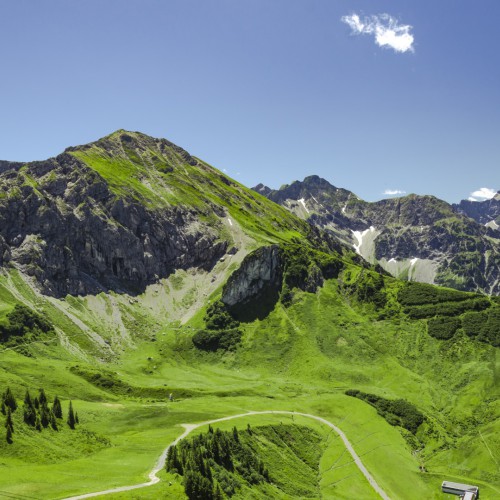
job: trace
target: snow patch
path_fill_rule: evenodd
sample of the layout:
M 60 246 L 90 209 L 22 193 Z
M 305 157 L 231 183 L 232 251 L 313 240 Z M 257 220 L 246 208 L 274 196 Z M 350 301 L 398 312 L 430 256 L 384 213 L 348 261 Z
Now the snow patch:
M 397 260 L 395 258 L 391 258 L 388 262 L 389 263 L 394 262 L 392 263 L 397 263 Z
M 492 220 L 485 224 L 485 226 L 496 230 L 497 229 L 499 229 L 500 227 L 496 222 L 497 221 Z
M 234 225 L 232 224 L 232 220 L 229 218 L 227 219 L 230 226 Z
M 305 202 L 304 198 L 302 198 L 297 201 L 300 202 L 303 206 L 307 213 L 310 213 L 305 204 Z
M 410 260 L 410 266 L 416 265 L 415 264 L 418 260 L 418 258 L 414 258 Z
M 360 249 L 363 241 L 363 237 L 369 232 L 374 232 L 375 230 L 376 229 L 372 226 L 369 227 L 371 228 L 367 229 L 366 228 L 363 232 L 357 231 L 353 231 L 351 230 L 358 243 L 359 244 L 353 244 L 353 246 L 356 252 L 361 256 Z
M 345 211 L 347 207 L 347 202 L 342 209 L 342 213 L 345 213 Z

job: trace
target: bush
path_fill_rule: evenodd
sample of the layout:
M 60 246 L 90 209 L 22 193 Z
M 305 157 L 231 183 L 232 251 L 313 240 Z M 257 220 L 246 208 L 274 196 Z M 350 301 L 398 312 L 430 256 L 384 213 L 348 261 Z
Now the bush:
M 398 292 L 398 301 L 404 306 L 411 306 L 429 304 L 436 304 L 444 302 L 457 302 L 473 298 L 478 296 L 477 294 L 458 291 L 456 290 L 438 287 L 430 284 L 414 282 L 409 282 Z
M 500 347 L 500 307 L 492 307 L 489 311 L 477 312 L 469 312 L 463 315 L 462 322 L 464 332 L 470 337 L 492 345 L 496 347 Z
M 216 351 L 220 349 L 228 351 L 236 349 L 241 340 L 242 332 L 237 329 L 232 329 L 230 330 L 215 331 L 203 330 L 199 331 L 193 336 L 192 341 L 196 348 L 207 351 Z
M 451 339 L 457 330 L 461 326 L 461 322 L 459 318 L 437 317 L 438 318 L 428 319 L 428 334 L 433 337 L 438 339 L 445 340 Z
M 37 337 L 53 330 L 52 324 L 45 318 L 24 305 L 16 304 L 13 309 L 6 316 L 7 321 L 3 324 L 0 324 L 0 336 L 2 341 L 6 342 L 10 340 L 16 342 L 26 337 Z

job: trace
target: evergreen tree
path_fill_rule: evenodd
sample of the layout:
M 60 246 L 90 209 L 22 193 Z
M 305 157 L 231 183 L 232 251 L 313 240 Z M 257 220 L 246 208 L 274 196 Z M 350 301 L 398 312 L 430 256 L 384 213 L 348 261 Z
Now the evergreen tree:
M 56 394 L 52 407 L 52 413 L 53 411 L 55 417 L 60 419 L 63 417 L 61 404 L 59 399 Z
M 11 409 L 9 408 L 7 408 L 7 414 L 6 419 L 5 426 L 8 430 L 10 428 L 12 434 L 14 431 Z
M 25 395 L 23 409 L 23 418 L 25 423 L 31 426 L 35 426 L 36 418 L 36 411 L 32 400 L 29 391 L 27 390 Z
M 50 412 L 50 424 L 53 430 L 58 431 L 57 421 L 55 416 L 53 412 L 51 410 Z
M 39 431 L 40 433 L 42 430 L 42 426 L 41 422 L 40 417 L 39 415 L 36 416 L 35 425 L 35 429 Z
M 81 423 L 79 421 L 79 417 L 77 412 L 75 412 L 75 423 L 77 424 Z
M 12 444 L 13 442 L 12 435 L 12 431 L 11 427 L 7 427 L 6 434 L 6 439 L 7 443 Z
M 6 408 L 5 403 L 2 398 L 1 407 L 0 405 L 0 410 L 3 415 L 6 415 Z
M 216 500 L 222 500 L 224 499 L 224 495 L 221 488 L 219 484 L 217 483 L 215 486 L 213 495 L 213 499 Z
M 237 428 L 234 425 L 233 430 L 233 437 L 236 442 L 239 442 L 239 437 Z
M 42 405 L 40 407 L 40 420 L 41 424 L 44 428 L 48 427 L 48 426 L 50 422 L 50 411 L 46 406 Z
M 33 401 L 34 407 L 38 410 L 40 406 L 38 397 L 35 397 Z
M 47 398 L 46 396 L 43 388 L 42 387 L 39 391 L 39 402 L 41 406 L 47 406 Z
M 33 402 L 30 395 L 29 390 L 26 390 L 25 396 L 24 399 L 24 404 L 29 406 L 33 406 Z
M 75 421 L 75 416 L 73 410 L 72 402 L 70 400 L 69 406 L 67 422 L 70 428 L 73 429 L 75 428 L 76 420 Z
M 7 388 L 3 395 L 3 401 L 6 407 L 10 408 L 13 413 L 17 408 L 17 404 L 15 398 L 10 389 L 10 387 L 7 387 Z

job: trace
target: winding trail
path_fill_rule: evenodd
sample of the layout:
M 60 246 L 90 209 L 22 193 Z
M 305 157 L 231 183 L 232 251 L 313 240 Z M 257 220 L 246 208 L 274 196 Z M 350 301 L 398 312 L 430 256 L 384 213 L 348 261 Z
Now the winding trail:
M 384 500 L 391 500 L 388 496 L 382 489 L 368 471 L 355 451 L 344 433 L 337 426 L 325 419 L 315 415 L 299 412 L 271 410 L 265 411 L 251 411 L 246 413 L 229 416 L 211 420 L 195 424 L 180 424 L 185 428 L 184 432 L 165 448 L 154 467 L 149 474 L 149 481 L 144 483 L 128 486 L 124 486 L 101 491 L 66 498 L 65 500 L 79 500 L 107 494 L 122 492 L 147 487 L 158 483 L 161 479 L 156 475 L 164 466 L 167 455 L 171 446 L 175 445 L 181 440 L 188 436 L 192 431 L 200 427 L 237 418 L 246 417 L 253 415 L 274 414 L 295 415 L 310 418 L 319 421 L 332 429 L 339 435 L 348 451 L 359 469 L 372 487 Z

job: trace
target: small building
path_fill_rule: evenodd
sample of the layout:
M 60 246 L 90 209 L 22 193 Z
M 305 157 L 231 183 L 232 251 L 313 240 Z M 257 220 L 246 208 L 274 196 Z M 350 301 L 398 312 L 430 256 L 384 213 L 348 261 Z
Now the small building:
M 461 500 L 474 500 L 479 499 L 479 488 L 476 486 L 459 483 L 452 482 L 448 481 L 443 481 L 442 486 L 442 492 L 459 496 Z

